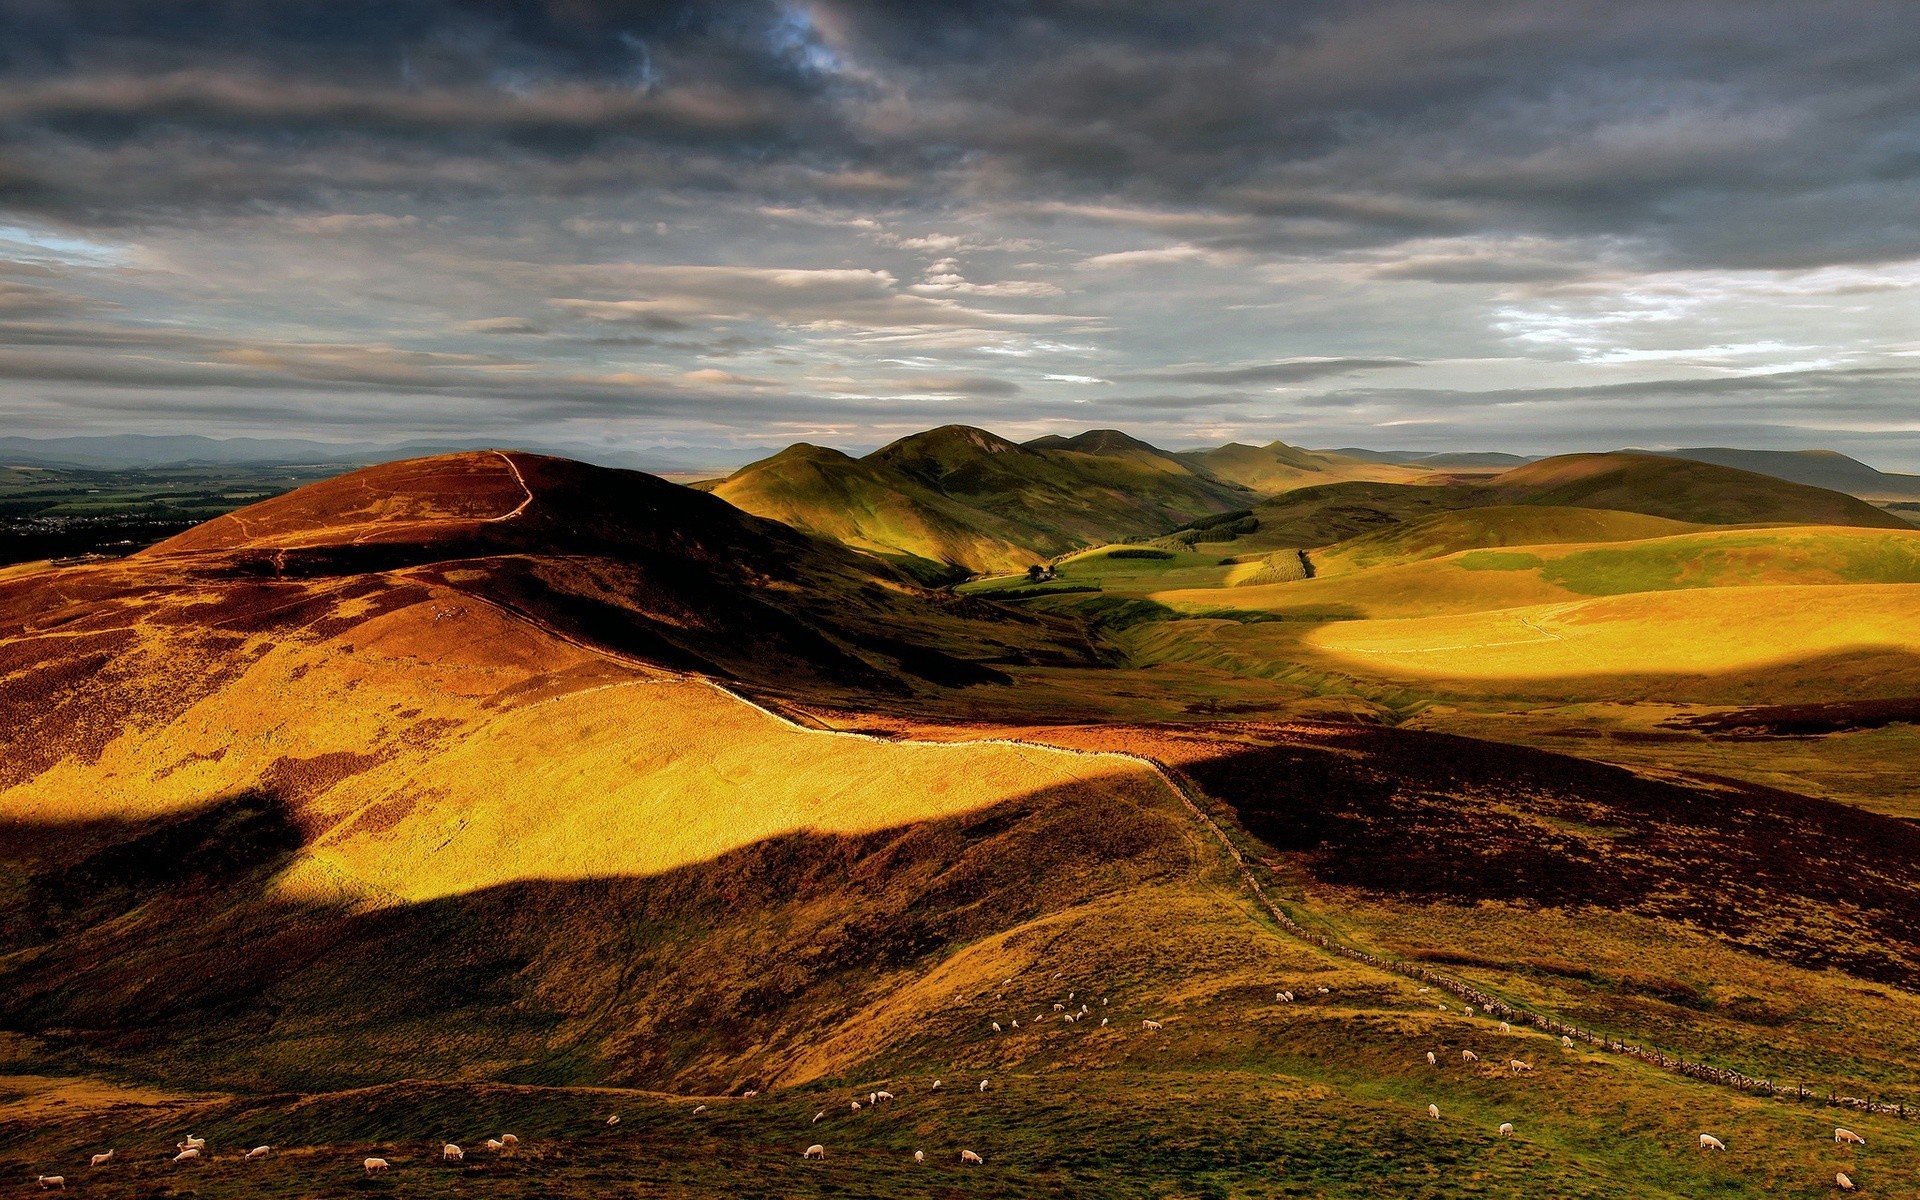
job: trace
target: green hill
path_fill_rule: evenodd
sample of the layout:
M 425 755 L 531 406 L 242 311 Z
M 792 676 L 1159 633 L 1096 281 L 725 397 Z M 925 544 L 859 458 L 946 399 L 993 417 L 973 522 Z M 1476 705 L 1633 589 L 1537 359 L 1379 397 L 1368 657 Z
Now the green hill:
M 1165 533 L 1197 517 L 1244 508 L 1254 499 L 1245 489 L 1223 482 L 1163 451 L 1114 431 L 1093 431 L 1076 438 L 1045 438 L 1025 446 L 971 427 L 947 426 L 904 438 L 859 459 L 819 447 L 795 446 L 704 488 L 746 511 L 888 558 L 923 578 L 1015 570 L 1085 546 Z
M 1216 448 L 1182 452 L 1178 456 L 1183 462 L 1267 496 L 1308 485 L 1349 480 L 1409 480 L 1420 473 L 1397 463 L 1370 461 L 1331 451 L 1313 451 L 1277 441 L 1261 446 L 1233 442 Z
M 1324 574 L 1436 558 L 1464 550 L 1508 546 L 1537 546 L 1583 543 L 1626 542 L 1693 532 L 1701 525 L 1634 513 L 1572 507 L 1495 505 L 1483 508 L 1445 512 L 1407 521 L 1331 546 L 1313 557 L 1317 569 Z

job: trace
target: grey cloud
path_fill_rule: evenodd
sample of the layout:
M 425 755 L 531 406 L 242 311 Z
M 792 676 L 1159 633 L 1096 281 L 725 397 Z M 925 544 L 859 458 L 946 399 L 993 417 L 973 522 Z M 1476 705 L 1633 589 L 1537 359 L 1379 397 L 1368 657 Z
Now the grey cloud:
M 1234 367 L 1162 372 L 1142 377 L 1172 382 L 1207 384 L 1276 384 L 1304 382 L 1356 372 L 1418 366 L 1413 360 L 1394 358 L 1330 358 L 1298 360 Z

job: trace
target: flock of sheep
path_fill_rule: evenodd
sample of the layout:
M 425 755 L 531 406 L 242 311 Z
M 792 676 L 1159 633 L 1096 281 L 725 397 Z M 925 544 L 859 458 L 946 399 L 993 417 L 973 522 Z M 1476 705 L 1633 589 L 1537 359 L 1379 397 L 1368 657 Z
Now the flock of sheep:
M 1095 1014 L 1090 1001 L 1081 1000 L 1076 1010 L 1077 992 L 1069 990 L 1064 1001 L 1052 1003 L 1051 1014 L 1043 1010 L 1029 1020 L 1036 1027 L 1052 1015 L 1071 1025 L 1091 1018 Z M 190 1134 L 177 1147 L 171 1162 L 178 1164 L 201 1160 L 206 1152 L 207 1140 Z M 510 1133 L 484 1141 L 485 1149 L 497 1155 L 519 1146 L 519 1138 Z M 894 1092 L 876 1089 L 867 1093 L 864 1107 L 870 1109 L 896 1100 Z M 380 1157 L 366 1157 L 361 1165 L 368 1177 L 388 1171 L 391 1163 Z M 448 1141 L 441 1146 L 442 1161 L 463 1162 L 467 1152 L 459 1145 Z M 1834 1143 L 1865 1146 L 1865 1139 L 1847 1128 L 1834 1129 Z M 1698 1134 L 1699 1149 L 1725 1152 L 1728 1146 L 1713 1134 Z M 67 1181 L 63 1175 L 40 1175 L 37 1180 L 42 1189 L 64 1189 Z M 972 1149 L 960 1149 L 957 1156 L 961 1165 L 984 1165 L 984 1157 Z M 806 1160 L 825 1159 L 828 1153 L 823 1142 L 807 1146 L 801 1155 Z M 1533 1065 L 1516 1057 L 1508 1057 L 1507 1070 L 1515 1075 L 1533 1071 Z M 88 1167 L 97 1169 L 113 1162 L 114 1149 L 91 1155 Z M 273 1147 L 260 1145 L 239 1156 L 245 1162 L 270 1156 Z M 1838 1172 L 1833 1182 L 1839 1190 L 1851 1192 L 1857 1187 L 1845 1172 Z M 1151 1018 L 1140 1020 L 1141 1033 L 1162 1032 L 1165 1023 Z M 1285 989 L 1274 992 L 1275 1003 L 1295 1003 L 1296 993 Z M 1502 1122 L 1496 1129 L 1500 1138 L 1514 1138 L 1514 1123 Z M 1481 1057 L 1471 1049 L 1460 1050 L 1462 1063 L 1479 1063 Z M 1438 1067 L 1441 1059 L 1433 1050 L 1424 1052 L 1428 1067 Z M 1432 1120 L 1442 1119 L 1439 1105 L 1429 1103 L 1425 1111 Z M 864 1106 L 857 1096 L 849 1100 L 848 1112 L 859 1113 Z M 927 1162 L 925 1151 L 915 1149 L 911 1156 L 916 1165 Z M 990 1020 L 987 1025 L 994 1034 L 1006 1032 L 999 1020 Z M 1571 1037 L 1563 1035 L 1559 1040 L 1563 1049 L 1571 1050 L 1576 1045 Z M 990 1079 L 984 1076 L 977 1081 L 978 1093 L 988 1092 Z M 605 1117 L 607 1127 L 619 1125 L 618 1114 Z M 1511 1025 L 1503 1020 L 1498 1023 L 1501 1033 L 1513 1033 Z M 709 1110 L 703 1103 L 691 1111 L 696 1117 Z M 815 1125 L 829 1115 L 824 1109 L 812 1118 Z M 742 1093 L 743 1100 L 759 1096 L 757 1089 Z M 942 1080 L 934 1079 L 930 1091 L 941 1091 Z M 1022 1028 L 1019 1019 L 1008 1019 L 1013 1030 Z M 1330 989 L 1324 986 L 1316 988 L 1319 995 L 1330 995 Z M 1098 999 L 1101 1009 L 1108 1008 L 1108 997 Z M 1109 1026 L 1110 1018 L 1102 1016 L 1099 1027 Z M 1424 996 L 1432 989 L 1423 985 L 1417 991 Z M 1004 1002 L 1004 992 L 997 992 L 993 999 Z M 1015 982 L 1011 977 L 1002 982 L 1002 989 Z M 1474 1006 L 1465 1007 L 1467 1016 L 1474 1016 Z
M 171 1161 L 176 1164 L 205 1160 L 208 1140 L 189 1134 L 177 1146 Z M 497 1139 L 487 1139 L 485 1145 L 488 1150 L 500 1153 L 519 1145 L 519 1138 L 508 1132 Z M 390 1170 L 390 1164 L 385 1158 L 367 1156 L 362 1163 L 363 1171 L 369 1176 Z M 39 1175 L 37 1181 L 42 1189 L 65 1189 L 67 1179 L 62 1175 Z M 441 1153 L 443 1161 L 464 1161 L 464 1149 L 455 1143 L 443 1143 Z M 268 1157 L 274 1151 L 270 1145 L 259 1145 L 239 1155 L 242 1161 L 254 1161 Z M 89 1168 L 106 1166 L 113 1161 L 116 1150 L 111 1148 L 90 1156 Z M 612 1117 L 608 1123 L 617 1123 L 618 1117 Z

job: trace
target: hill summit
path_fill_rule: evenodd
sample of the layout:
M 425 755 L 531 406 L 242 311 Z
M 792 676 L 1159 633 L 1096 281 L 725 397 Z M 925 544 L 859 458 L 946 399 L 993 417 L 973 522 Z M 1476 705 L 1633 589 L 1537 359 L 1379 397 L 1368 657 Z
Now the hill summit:
M 1119 431 L 1096 430 L 1071 438 L 1047 437 L 1022 445 L 984 430 L 953 424 L 902 438 L 861 458 L 798 445 L 704 487 L 734 506 L 883 557 L 922 579 L 935 580 L 973 572 L 1018 570 L 1065 552 L 1106 541 L 1163 534 L 1196 518 L 1246 507 L 1256 498 L 1250 491 Z

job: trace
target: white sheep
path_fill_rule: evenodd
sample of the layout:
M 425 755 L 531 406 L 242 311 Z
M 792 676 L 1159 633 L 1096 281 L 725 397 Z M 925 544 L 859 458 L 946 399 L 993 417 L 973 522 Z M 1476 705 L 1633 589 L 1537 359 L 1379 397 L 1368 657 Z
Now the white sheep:
M 1431 1050 L 1426 1053 L 1426 1060 L 1430 1066 L 1437 1065 L 1437 1057 Z
M 1511 1027 L 1508 1022 L 1502 1021 L 1499 1025 L 1500 1031 L 1503 1033 L 1512 1033 Z
M 878 1093 L 870 1091 L 867 1102 L 870 1106 L 878 1103 Z
M 742 1098 L 757 1098 L 760 1094 L 759 1090 L 751 1089 L 743 1092 L 742 1094 Z
M 1142 1021 L 1142 1028 L 1146 1031 L 1158 1031 L 1163 1029 L 1163 1023 L 1149 1019 Z
M 505 1149 L 506 1145 L 503 1141 L 490 1138 L 485 1141 L 484 1145 L 487 1150 L 497 1153 L 501 1152 Z
M 65 1186 L 64 1176 L 56 1175 L 39 1175 L 37 1179 L 38 1184 L 42 1189 L 57 1188 L 64 1190 Z
M 1417 994 L 1426 994 L 1430 992 L 1432 988 L 1423 986 L 1417 989 Z
M 1560 1040 L 1563 1049 L 1573 1049 L 1574 1043 L 1570 1036 L 1563 1035 Z
M 242 1159 L 250 1161 L 255 1159 L 267 1157 L 271 1152 L 271 1147 L 268 1145 L 262 1145 L 253 1148 L 246 1152 Z
M 942 1081 L 936 1078 L 932 1083 L 931 1090 L 939 1090 L 942 1085 Z
M 1020 1024 L 1017 1019 L 1011 1019 L 1010 1023 L 1013 1028 L 1020 1028 Z
M 1060 1012 L 1065 1011 L 1065 1005 L 1061 1003 L 1056 1003 L 1052 1006 L 1053 1011 Z
M 990 1027 L 993 1032 L 998 1033 L 1002 1032 L 1002 1026 L 996 1021 L 994 1022 L 990 1022 Z
M 1726 1145 L 1719 1139 L 1709 1134 L 1699 1134 L 1699 1148 L 1726 1151 Z
M 443 1161 L 464 1161 L 464 1150 L 459 1146 L 452 1143 L 447 1143 L 442 1146 L 441 1152 Z
M 1498 1128 L 1499 1136 L 1503 1138 L 1512 1138 L 1514 1134 L 1514 1125 L 1510 1122 L 1504 1122 Z
M 1316 991 L 1320 994 L 1330 994 L 1330 988 L 1323 986 L 1319 986 Z
M 107 1163 L 112 1160 L 114 1153 L 114 1149 L 109 1149 L 108 1151 L 91 1155 L 89 1162 L 89 1166 L 96 1167 Z
M 1510 1059 L 1508 1064 L 1511 1071 L 1516 1073 L 1533 1071 L 1533 1067 L 1529 1064 L 1521 1060 L 1515 1059 Z
M 1835 1144 L 1852 1143 L 1864 1146 L 1867 1142 L 1862 1136 L 1844 1128 L 1835 1128 L 1834 1133 Z
M 1101 1020 L 1100 1025 L 1102 1028 L 1107 1027 L 1109 1023 L 1109 1019 L 1103 1017 Z
M 605 1124 L 610 1127 L 618 1125 L 620 1121 L 620 1116 L 616 1114 L 609 1116 L 606 1120 Z
M 510 1133 L 506 1133 L 501 1136 L 500 1141 L 507 1146 L 517 1146 L 520 1140 L 514 1135 Z
M 1078 1018 L 1075 1014 L 1069 1013 L 1063 1015 L 1063 1022 L 1070 1023 L 1076 1022 Z
M 963 1164 L 983 1165 L 983 1158 L 972 1150 L 961 1150 L 959 1156 L 959 1161 Z
M 824 1145 L 818 1144 L 813 1144 L 806 1148 L 803 1154 L 803 1158 L 807 1159 L 816 1158 L 824 1159 L 825 1153 Z
M 1437 1120 L 1440 1118 L 1440 1111 L 1435 1103 L 1427 1105 L 1427 1112 L 1430 1118 Z
M 181 1150 L 191 1149 L 204 1150 L 207 1141 L 203 1138 L 197 1138 L 189 1134 L 183 1142 L 177 1144 L 176 1149 Z
M 375 1157 L 368 1157 L 363 1162 L 363 1169 L 368 1175 L 389 1170 L 390 1166 L 389 1162 L 383 1158 Z
M 814 1116 L 812 1123 L 817 1123 L 828 1114 L 823 1110 Z
M 692 1111 L 692 1115 L 699 1115 L 707 1111 L 709 1106 L 705 1104 L 700 1104 Z
M 859 1112 L 862 1106 L 859 1101 L 855 1100 L 850 1101 L 850 1111 Z
M 895 1098 L 894 1094 L 888 1091 L 883 1090 L 875 1093 L 876 1102 L 892 1102 Z
M 989 1080 L 984 1078 L 979 1081 L 978 1090 L 980 1093 L 984 1093 L 988 1088 Z
M 1848 1175 L 1843 1172 L 1837 1172 L 1835 1178 L 1835 1183 L 1838 1188 L 1845 1191 L 1851 1191 L 1855 1190 L 1855 1186 Z
M 201 1155 L 201 1150 L 198 1148 L 188 1148 L 180 1151 L 172 1160 L 175 1164 L 189 1160 L 198 1159 Z
M 1479 1057 L 1476 1053 L 1469 1049 L 1463 1049 L 1461 1053 L 1463 1061 L 1470 1062 L 1475 1062 L 1479 1061 Z
M 913 1155 L 913 1159 L 918 1164 L 923 1164 L 925 1161 L 925 1154 L 923 1150 L 916 1150 Z

